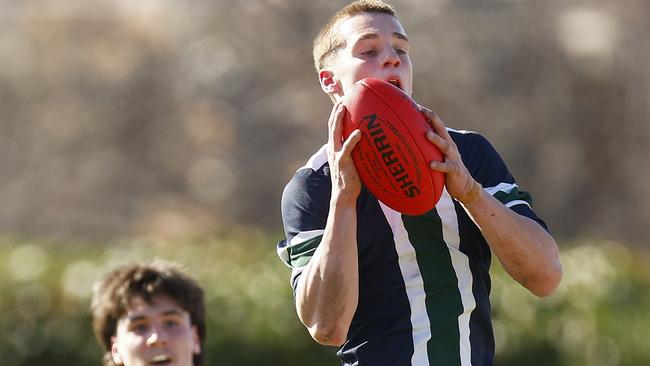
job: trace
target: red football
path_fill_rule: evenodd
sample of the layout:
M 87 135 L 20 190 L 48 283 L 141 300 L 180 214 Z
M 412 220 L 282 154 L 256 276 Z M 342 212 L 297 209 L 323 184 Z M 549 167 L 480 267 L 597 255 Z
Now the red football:
M 444 174 L 433 170 L 428 166 L 431 160 L 442 161 L 443 156 L 439 149 L 426 139 L 426 132 L 431 128 L 415 102 L 399 88 L 382 80 L 367 78 L 355 83 L 346 94 L 345 105 L 347 109 L 343 124 L 343 134 L 346 139 L 354 130 L 359 129 L 363 136 L 352 152 L 353 161 L 363 183 L 377 199 L 396 211 L 410 215 L 420 215 L 434 208 L 440 197 L 444 186 Z

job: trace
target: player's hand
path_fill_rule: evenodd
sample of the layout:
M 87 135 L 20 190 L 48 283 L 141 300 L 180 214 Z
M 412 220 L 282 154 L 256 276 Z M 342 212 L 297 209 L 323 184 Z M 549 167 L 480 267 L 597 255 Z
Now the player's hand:
M 445 185 L 447 190 L 451 196 L 467 206 L 471 205 L 479 195 L 482 188 L 480 184 L 475 181 L 464 164 L 458 150 L 457 146 L 449 134 L 443 122 L 436 113 L 424 107 L 421 107 L 424 115 L 433 129 L 427 132 L 427 139 L 437 146 L 444 155 L 444 162 L 434 161 L 430 162 L 430 167 L 435 170 L 446 174 Z
M 330 115 L 328 125 L 328 136 L 327 151 L 332 183 L 332 197 L 341 200 L 349 200 L 355 203 L 361 189 L 361 184 L 359 176 L 352 159 L 351 152 L 361 138 L 361 131 L 355 130 L 344 142 L 342 130 L 343 120 L 345 112 L 345 107 L 340 100 L 334 106 Z

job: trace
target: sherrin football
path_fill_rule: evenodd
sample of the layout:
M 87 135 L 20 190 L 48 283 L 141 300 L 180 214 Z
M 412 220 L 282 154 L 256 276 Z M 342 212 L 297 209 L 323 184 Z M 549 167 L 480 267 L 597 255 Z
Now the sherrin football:
M 426 132 L 431 128 L 415 102 L 399 88 L 383 80 L 367 78 L 356 82 L 346 94 L 345 106 L 347 110 L 343 122 L 343 134 L 346 139 L 354 130 L 359 129 L 362 133 L 361 139 L 352 152 L 353 161 L 363 183 L 376 198 L 391 208 L 401 213 L 411 215 L 420 215 L 433 209 L 441 196 L 444 185 L 444 174 L 433 170 L 429 166 L 430 160 L 443 161 L 443 155 L 437 147 L 427 140 Z

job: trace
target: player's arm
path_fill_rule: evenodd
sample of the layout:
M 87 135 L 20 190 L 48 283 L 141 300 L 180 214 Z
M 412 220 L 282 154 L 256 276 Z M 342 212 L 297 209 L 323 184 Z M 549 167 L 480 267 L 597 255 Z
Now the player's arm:
M 356 202 L 361 186 L 360 180 L 351 158 L 351 151 L 362 136 L 357 130 L 344 142 L 342 140 L 341 123 L 345 108 L 338 102 L 333 109 L 329 121 L 328 160 L 331 174 L 332 190 L 328 217 L 322 240 L 311 259 L 298 280 L 296 292 L 296 306 L 299 317 L 314 339 L 320 344 L 338 346 L 344 343 L 347 337 L 348 330 L 358 303 L 358 267 L 356 233 L 357 229 L 357 221 Z
M 460 202 L 480 229 L 487 242 L 509 275 L 537 296 L 548 296 L 557 288 L 562 277 L 562 269 L 559 258 L 559 250 L 552 236 L 538 223 L 511 210 L 483 189 L 479 183 L 474 180 L 462 161 L 458 148 L 447 131 L 444 124 L 434 112 L 423 108 L 424 115 L 430 120 L 436 134 L 430 132 L 427 136 L 445 155 L 445 162 L 431 162 L 431 168 L 446 173 L 446 187 L 451 196 Z

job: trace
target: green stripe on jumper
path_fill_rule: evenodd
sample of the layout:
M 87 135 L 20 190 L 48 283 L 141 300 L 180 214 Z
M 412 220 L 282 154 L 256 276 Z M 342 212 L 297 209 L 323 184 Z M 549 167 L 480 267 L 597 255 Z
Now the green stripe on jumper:
M 294 245 L 288 248 L 289 259 L 290 263 L 289 263 L 292 268 L 298 268 L 307 265 L 321 241 L 323 234 Z
M 408 233 L 409 239 L 415 249 L 418 264 L 423 279 L 426 296 L 425 302 L 431 330 L 431 338 L 428 342 L 427 347 L 429 361 L 431 366 L 443 366 L 460 365 L 460 334 L 458 322 L 458 318 L 463 311 L 463 306 L 458 287 L 458 279 L 453 267 L 449 250 L 443 238 L 441 219 L 435 209 L 421 216 L 412 216 L 402 215 L 404 225 Z
M 530 205 L 532 205 L 532 197 L 528 192 L 519 190 L 516 186 L 509 191 L 511 192 L 498 191 L 493 195 L 496 199 L 500 201 L 501 203 L 506 204 L 513 201 L 521 200 L 526 202 Z

